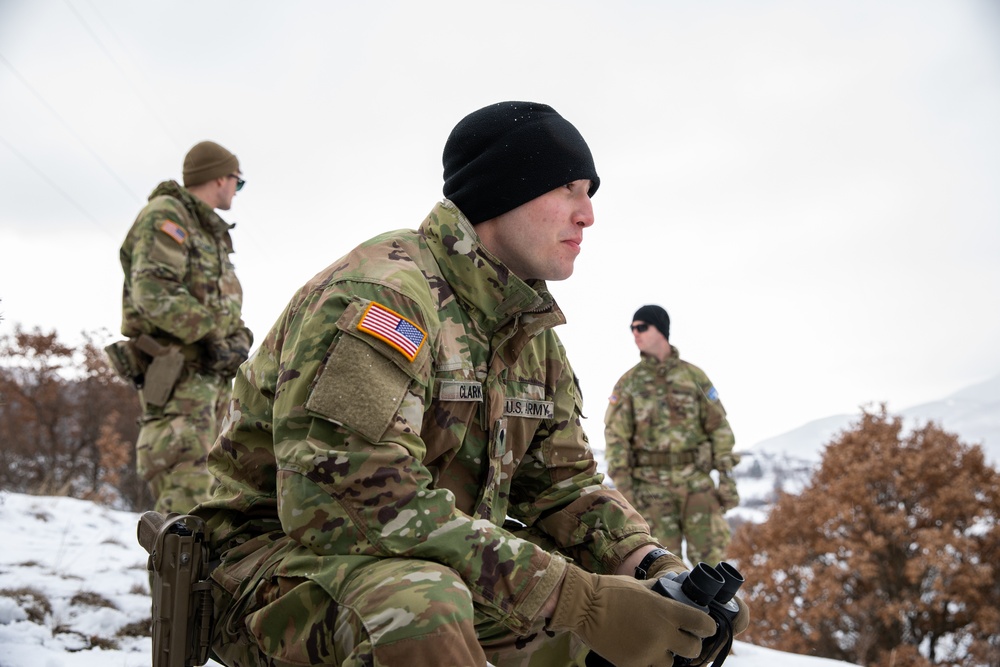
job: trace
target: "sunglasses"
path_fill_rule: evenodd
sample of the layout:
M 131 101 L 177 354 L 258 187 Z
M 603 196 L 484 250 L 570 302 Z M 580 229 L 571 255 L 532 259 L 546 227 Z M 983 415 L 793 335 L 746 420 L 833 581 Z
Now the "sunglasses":
M 633 332 L 644 333 L 649 329 L 650 325 L 646 323 L 639 323 L 641 324 L 631 325 L 629 329 Z
M 236 179 L 236 191 L 240 191 L 243 187 L 246 181 L 236 174 L 229 174 L 228 177 Z

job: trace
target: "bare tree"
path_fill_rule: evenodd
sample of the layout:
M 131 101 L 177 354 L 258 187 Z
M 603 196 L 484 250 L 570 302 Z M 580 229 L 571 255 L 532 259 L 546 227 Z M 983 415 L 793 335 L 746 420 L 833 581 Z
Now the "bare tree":
M 96 334 L 85 334 L 85 342 L 79 350 L 61 342 L 55 332 L 27 331 L 17 326 L 13 335 L 0 335 L 0 488 L 39 495 L 66 495 L 97 500 L 137 509 L 148 507 L 145 485 L 134 478 L 134 447 L 139 409 L 134 390 L 114 374 L 106 362 Z

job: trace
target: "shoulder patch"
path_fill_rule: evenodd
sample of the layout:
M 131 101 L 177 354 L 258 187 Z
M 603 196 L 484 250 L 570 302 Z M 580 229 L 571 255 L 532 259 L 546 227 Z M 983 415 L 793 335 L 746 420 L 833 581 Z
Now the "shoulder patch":
M 163 232 L 179 244 L 183 245 L 188 234 L 185 229 L 173 221 L 168 219 L 162 222 L 159 226 L 159 230 Z
M 712 401 L 718 401 L 719 395 L 715 387 L 711 386 L 706 393 L 707 397 Z
M 617 404 L 618 400 L 618 395 L 614 393 L 610 395 L 609 400 L 608 398 L 610 404 L 613 405 Z
M 385 342 L 403 354 L 412 363 L 426 339 L 426 332 L 413 322 L 388 308 L 372 301 L 367 307 L 357 326 L 358 330 L 373 336 Z

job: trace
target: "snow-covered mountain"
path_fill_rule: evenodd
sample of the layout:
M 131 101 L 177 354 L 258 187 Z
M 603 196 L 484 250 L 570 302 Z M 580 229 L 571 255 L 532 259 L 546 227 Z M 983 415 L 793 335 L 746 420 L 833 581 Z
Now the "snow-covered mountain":
M 795 493 L 805 483 L 820 460 L 824 447 L 841 432 L 858 421 L 860 413 L 829 416 L 812 421 L 796 429 L 760 442 L 742 452 L 742 461 L 735 471 L 741 496 L 741 505 L 730 514 L 749 520 L 762 520 L 776 488 Z M 964 444 L 982 446 L 988 461 L 995 466 L 1000 466 L 1000 374 L 992 379 L 969 386 L 941 399 L 900 410 L 888 406 L 889 413 L 901 415 L 907 428 L 916 428 L 933 421 L 947 431 L 957 434 Z

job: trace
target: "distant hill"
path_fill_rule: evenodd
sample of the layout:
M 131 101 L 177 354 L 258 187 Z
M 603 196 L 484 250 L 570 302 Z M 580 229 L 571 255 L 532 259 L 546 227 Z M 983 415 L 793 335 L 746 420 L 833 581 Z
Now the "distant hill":
M 987 459 L 996 467 L 1000 467 L 1000 375 L 992 379 L 960 390 L 942 400 L 920 405 L 900 411 L 902 415 L 909 420 L 920 420 L 921 425 L 932 419 L 947 431 L 957 433 L 965 444 L 980 444 L 986 453 Z
M 820 460 L 824 446 L 859 419 L 858 414 L 836 415 L 815 420 L 789 432 L 764 440 L 742 452 L 742 461 L 735 471 L 741 496 L 741 505 L 730 514 L 749 520 L 762 521 L 777 489 L 795 493 L 807 482 Z M 888 409 L 890 414 L 903 416 L 906 427 L 915 428 L 933 421 L 947 431 L 957 434 L 964 444 L 982 446 L 988 460 L 994 467 L 1000 467 L 1000 376 L 962 389 L 942 399 L 895 411 L 890 403 Z

